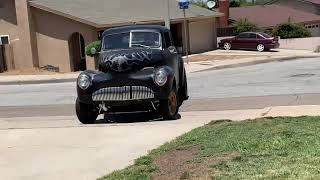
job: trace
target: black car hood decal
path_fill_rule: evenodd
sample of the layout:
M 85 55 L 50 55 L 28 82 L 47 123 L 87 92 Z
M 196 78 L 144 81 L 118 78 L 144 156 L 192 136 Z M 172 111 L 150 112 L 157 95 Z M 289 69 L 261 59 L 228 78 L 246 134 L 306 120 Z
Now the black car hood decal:
M 145 67 L 155 63 L 161 60 L 163 56 L 162 55 L 162 51 L 160 50 L 148 49 L 128 49 L 124 50 L 116 50 L 103 52 L 100 57 L 100 65 L 104 67 L 106 69 L 112 71 L 119 72 L 123 72 L 135 70 L 139 70 Z

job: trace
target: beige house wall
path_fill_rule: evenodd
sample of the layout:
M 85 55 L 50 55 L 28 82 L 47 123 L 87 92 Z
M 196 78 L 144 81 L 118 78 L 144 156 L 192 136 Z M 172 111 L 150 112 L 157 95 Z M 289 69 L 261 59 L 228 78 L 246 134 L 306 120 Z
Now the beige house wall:
M 193 21 L 189 22 L 189 36 L 190 52 L 193 53 L 199 53 L 207 51 L 216 49 L 216 34 L 215 19 L 213 18 L 211 19 Z
M 97 34 L 95 28 L 73 20 L 45 11 L 36 8 L 32 8 L 32 13 L 34 20 L 38 50 L 39 62 L 40 67 L 48 65 L 59 67 L 60 72 L 68 72 L 72 71 L 71 65 L 72 53 L 70 54 L 69 44 L 69 40 L 72 34 L 78 32 L 83 36 L 86 45 L 97 39 Z M 94 69 L 94 58 L 86 57 L 87 65 L 87 69 Z
M 0 15 L 0 35 L 9 35 L 10 39 L 10 45 L 12 48 L 15 68 L 19 69 L 26 68 L 31 68 L 35 65 L 37 61 L 37 57 L 35 53 L 35 49 L 31 45 L 31 41 L 33 41 L 32 34 L 30 30 L 30 21 L 29 11 L 26 0 L 1 0 Z
M 13 66 L 17 69 L 36 67 L 42 67 L 48 65 L 59 67 L 60 72 L 69 72 L 73 70 L 72 65 L 72 53 L 70 53 L 70 39 L 73 33 L 80 33 L 83 37 L 86 45 L 98 39 L 97 30 L 95 27 L 37 8 L 28 6 L 28 0 L 0 0 L 0 35 L 10 35 L 10 44 L 12 51 L 14 62 Z M 196 19 L 188 21 L 189 27 L 187 32 L 189 39 L 189 51 L 192 53 L 197 53 L 215 49 L 216 39 L 216 33 L 215 18 L 209 19 Z M 94 69 L 95 65 L 94 58 L 86 57 L 86 61 L 87 69 Z

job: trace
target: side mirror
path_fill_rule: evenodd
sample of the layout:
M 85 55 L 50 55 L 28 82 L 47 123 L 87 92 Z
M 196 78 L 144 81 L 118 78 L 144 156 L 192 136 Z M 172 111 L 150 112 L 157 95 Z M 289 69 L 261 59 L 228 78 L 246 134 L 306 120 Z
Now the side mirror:
M 171 53 L 178 53 L 177 49 L 173 46 L 169 46 L 171 47 L 168 47 L 168 51 Z

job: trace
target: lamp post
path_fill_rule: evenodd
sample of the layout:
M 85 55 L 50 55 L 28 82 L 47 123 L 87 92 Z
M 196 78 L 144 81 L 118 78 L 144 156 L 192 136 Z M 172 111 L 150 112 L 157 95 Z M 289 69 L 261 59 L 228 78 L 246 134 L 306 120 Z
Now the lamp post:
M 165 18 L 164 16 L 165 25 L 169 30 L 170 28 L 170 11 L 169 0 L 164 0 L 164 14 Z
M 187 27 L 188 29 L 187 24 L 186 13 L 186 9 L 190 8 L 189 7 L 189 3 L 190 4 L 189 0 L 179 0 L 179 5 L 180 9 L 184 10 L 183 11 L 184 19 L 184 38 L 185 36 L 184 41 L 185 51 L 187 62 L 188 63 L 189 63 L 188 54 L 188 38 Z

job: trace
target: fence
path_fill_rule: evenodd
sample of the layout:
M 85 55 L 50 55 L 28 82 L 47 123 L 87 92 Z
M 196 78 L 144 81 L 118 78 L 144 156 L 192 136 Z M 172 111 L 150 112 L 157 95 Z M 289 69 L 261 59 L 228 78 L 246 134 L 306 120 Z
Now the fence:
M 234 28 L 235 27 L 229 27 L 225 28 L 217 28 L 217 37 L 218 37 L 233 36 Z
M 2 72 L 6 71 L 6 67 L 5 58 L 4 53 L 5 55 L 4 50 L 4 46 L 2 45 L 0 45 L 0 73 L 4 73 Z
M 3 73 L 5 71 L 9 71 L 15 69 L 14 60 L 12 45 L 13 44 L 6 44 L 4 45 L 0 45 L 0 73 Z
M 280 42 L 280 48 L 285 49 L 291 49 L 302 50 L 306 50 L 317 51 L 320 45 L 320 37 L 311 37 L 307 38 L 300 38 L 284 39 L 280 39 L 279 44 Z

